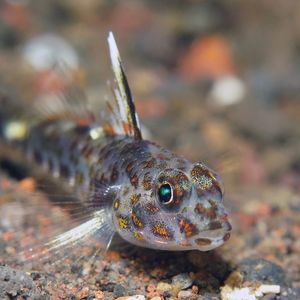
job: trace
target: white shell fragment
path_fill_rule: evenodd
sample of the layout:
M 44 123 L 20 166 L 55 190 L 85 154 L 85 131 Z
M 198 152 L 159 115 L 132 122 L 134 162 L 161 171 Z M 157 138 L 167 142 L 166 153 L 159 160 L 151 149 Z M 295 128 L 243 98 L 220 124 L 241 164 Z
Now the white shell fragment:
M 219 105 L 222 106 L 226 106 L 234 104 L 240 102 L 244 97 L 246 93 L 246 89 L 244 84 L 243 81 L 233 76 L 227 76 L 217 80 L 213 85 L 211 92 L 211 98 L 212 96 L 214 102 Z
M 146 300 L 146 297 L 142 295 L 132 295 L 134 296 L 130 296 L 126 297 L 126 300 Z
M 79 62 L 78 55 L 71 45 L 63 38 L 55 34 L 49 33 L 32 38 L 25 45 L 23 49 L 23 57 L 32 67 L 38 71 L 46 70 L 55 66 L 58 66 L 62 68 L 73 69 L 77 69 Z
M 223 288 L 221 294 L 221 299 L 224 300 L 257 300 L 267 294 L 279 294 L 280 292 L 280 286 L 278 285 L 271 285 L 263 284 L 256 288 L 252 287 L 237 288 L 231 289 L 233 288 Z
M 6 139 L 10 140 L 14 140 L 23 139 L 27 133 L 27 129 L 28 130 L 26 122 L 20 121 L 11 121 L 7 123 L 4 128 L 4 135 Z
M 242 289 L 235 288 L 235 289 L 225 293 L 222 293 L 222 300 L 255 300 L 257 299 L 255 295 L 252 294 L 249 288 L 240 288 Z
M 259 286 L 255 293 L 256 295 L 256 296 L 260 297 L 264 295 L 265 294 L 279 294 L 280 292 L 280 286 L 278 285 L 266 285 L 262 284 L 264 285 Z

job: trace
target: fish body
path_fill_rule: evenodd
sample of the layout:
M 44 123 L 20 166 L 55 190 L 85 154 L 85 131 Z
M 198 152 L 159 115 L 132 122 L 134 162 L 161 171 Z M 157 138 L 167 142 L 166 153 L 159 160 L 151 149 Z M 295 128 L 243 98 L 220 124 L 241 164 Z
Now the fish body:
M 8 119 L 1 125 L 3 138 L 10 143 L 15 143 L 24 153 L 28 161 L 40 165 L 44 171 L 50 174 L 59 182 L 70 189 L 90 214 L 90 219 L 75 228 L 56 237 L 48 243 L 48 247 L 55 249 L 84 238 L 86 235 L 96 234 L 105 246 L 109 247 L 111 240 L 116 233 L 128 242 L 143 247 L 175 251 L 195 249 L 206 251 L 219 246 L 229 239 L 231 228 L 223 202 L 223 190 L 220 176 L 202 163 L 193 163 L 152 142 L 143 139 L 130 91 L 117 48 L 112 35 L 110 33 L 109 42 L 113 69 L 117 88 L 114 90 L 117 106 L 109 104 L 105 121 L 101 124 L 92 116 L 89 122 L 84 123 L 65 118 L 51 118 L 23 126 L 21 121 L 19 129 L 11 130 L 12 122 Z

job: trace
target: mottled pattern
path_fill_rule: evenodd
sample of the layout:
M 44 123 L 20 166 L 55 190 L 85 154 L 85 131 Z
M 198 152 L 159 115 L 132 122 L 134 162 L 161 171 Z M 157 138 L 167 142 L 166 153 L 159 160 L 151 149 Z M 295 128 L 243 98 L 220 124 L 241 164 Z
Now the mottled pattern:
M 221 244 L 229 238 L 230 228 L 222 202 L 223 197 L 220 179 L 214 172 L 201 163 L 193 164 L 169 151 L 149 141 L 137 140 L 132 137 L 119 135 L 115 136 L 102 136 L 94 140 L 89 133 L 96 126 L 80 127 L 65 121 L 55 122 L 45 122 L 31 129 L 29 137 L 21 143 L 25 147 L 28 159 L 42 166 L 45 171 L 50 173 L 62 183 L 71 188 L 83 204 L 92 199 L 95 207 L 103 207 L 102 185 L 107 189 L 114 187 L 116 191 L 109 197 L 105 196 L 106 201 L 104 205 L 111 217 L 108 221 L 113 230 L 126 240 L 136 245 L 153 248 L 172 250 L 196 249 L 209 250 Z M 172 188 L 172 199 L 166 203 L 162 203 L 159 198 L 159 188 L 166 184 Z

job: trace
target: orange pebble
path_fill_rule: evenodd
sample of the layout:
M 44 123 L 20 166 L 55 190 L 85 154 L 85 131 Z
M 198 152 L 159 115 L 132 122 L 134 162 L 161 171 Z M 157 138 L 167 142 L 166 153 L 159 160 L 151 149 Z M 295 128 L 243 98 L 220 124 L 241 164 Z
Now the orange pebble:
M 181 60 L 179 63 L 179 70 L 180 74 L 188 80 L 194 81 L 200 79 L 208 79 L 206 78 L 215 79 L 224 76 L 236 73 L 234 64 L 229 45 L 226 39 L 220 35 L 214 34 L 197 40 L 193 43 L 190 49 L 187 53 Z
M 11 231 L 7 231 L 3 233 L 2 238 L 4 241 L 9 241 L 13 239 L 14 235 L 15 234 Z
M 36 189 L 36 183 L 34 179 L 30 177 L 26 178 L 20 181 L 19 186 L 22 189 L 26 190 L 28 192 L 34 192 Z
M 108 259 L 113 260 L 111 261 L 116 261 L 120 260 L 120 254 L 119 252 L 110 250 L 110 251 L 107 252 Z

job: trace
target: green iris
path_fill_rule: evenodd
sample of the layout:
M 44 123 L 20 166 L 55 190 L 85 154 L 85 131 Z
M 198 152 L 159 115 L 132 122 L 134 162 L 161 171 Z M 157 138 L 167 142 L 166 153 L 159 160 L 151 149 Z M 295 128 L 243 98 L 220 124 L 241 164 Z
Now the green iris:
M 171 184 L 165 183 L 160 186 L 158 194 L 159 196 L 159 201 L 164 204 L 165 204 L 169 203 L 172 199 L 172 189 L 170 185 Z

